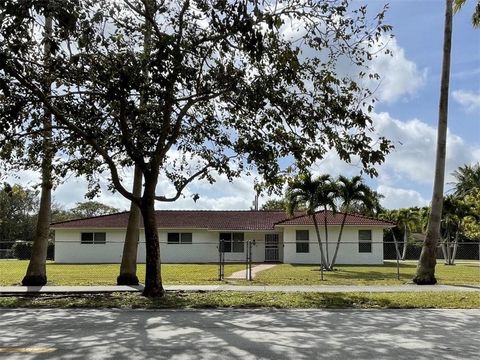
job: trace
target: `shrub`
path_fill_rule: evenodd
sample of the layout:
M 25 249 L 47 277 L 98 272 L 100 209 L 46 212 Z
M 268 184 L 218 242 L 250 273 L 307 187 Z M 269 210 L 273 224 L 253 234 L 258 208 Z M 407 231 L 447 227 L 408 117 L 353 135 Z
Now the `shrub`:
M 31 256 L 33 243 L 29 241 L 17 240 L 13 246 L 12 245 L 12 250 L 15 258 L 22 260 L 29 260 Z M 47 260 L 53 260 L 54 256 L 54 243 L 49 240 L 47 251 Z

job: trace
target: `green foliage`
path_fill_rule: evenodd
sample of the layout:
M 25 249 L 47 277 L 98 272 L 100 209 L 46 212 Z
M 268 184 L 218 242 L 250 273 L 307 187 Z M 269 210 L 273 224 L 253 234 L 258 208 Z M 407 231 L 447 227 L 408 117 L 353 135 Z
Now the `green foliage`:
M 114 213 L 119 212 L 119 209 L 112 207 L 96 201 L 88 201 L 84 202 L 77 202 L 75 207 L 71 208 L 70 212 L 74 218 L 85 218 L 97 216 L 110 214 Z
M 287 204 L 285 199 L 269 199 L 262 205 L 261 210 L 275 210 L 286 211 L 287 209 Z
M 23 260 L 29 260 L 32 254 L 32 250 L 33 242 L 27 241 L 16 241 L 12 247 L 13 254 L 16 259 Z M 49 240 L 47 250 L 47 260 L 54 260 L 54 242 L 50 241 Z
M 455 177 L 454 190 L 454 195 L 457 197 L 462 197 L 466 195 L 475 189 L 480 189 L 480 162 L 472 165 L 465 165 L 460 167 L 451 174 Z
M 0 241 L 31 240 L 33 237 L 33 231 L 36 219 L 35 215 L 38 207 L 38 192 L 21 186 L 16 184 L 12 186 L 4 182 L 2 190 L 0 188 Z
M 290 215 L 301 204 L 305 204 L 305 211 L 308 215 L 312 215 L 320 208 L 328 207 L 335 210 L 336 208 L 335 199 L 337 195 L 337 188 L 335 184 L 332 180 L 329 175 L 323 175 L 313 178 L 311 172 L 305 172 L 297 177 L 289 181 L 288 187 L 286 191 L 287 211 Z
M 392 145 L 388 140 L 375 134 L 369 113 L 373 105 L 372 92 L 359 84 L 363 77 L 378 78 L 364 63 L 376 55 L 378 46 L 391 27 L 382 23 L 385 9 L 371 20 L 367 17 L 365 5 L 353 10 L 347 0 L 328 2 L 285 0 L 280 7 L 269 1 L 258 4 L 258 0 L 226 1 L 167 1 L 161 3 L 137 0 L 121 2 L 110 0 L 65 0 L 60 7 L 38 0 L 23 2 L 19 7 L 16 0 L 5 0 L 0 10 L 0 126 L 0 147 L 10 150 L 0 156 L 9 160 L 26 147 L 29 153 L 38 153 L 34 142 L 24 140 L 45 130 L 39 120 L 46 109 L 53 115 L 54 142 L 65 155 L 55 171 L 61 176 L 70 170 L 89 179 L 92 196 L 99 188 L 99 173 L 109 171 L 110 186 L 140 207 L 145 223 L 148 272 L 146 294 L 161 294 L 157 231 L 154 218 L 154 200 L 176 202 L 189 183 L 199 178 L 214 183 L 216 174 L 225 175 L 229 180 L 251 171 L 257 171 L 271 192 L 279 189 L 279 177 L 288 169 L 304 170 L 332 149 L 346 162 L 357 156 L 366 174 L 377 175 L 375 166 L 383 162 Z M 38 18 L 46 15 L 54 19 L 55 24 L 50 46 L 55 61 L 38 62 L 38 55 L 43 47 Z M 123 167 L 136 165 L 143 174 L 144 190 L 140 198 L 125 188 L 121 175 Z M 159 177 L 170 184 L 174 192 L 156 194 Z M 339 76 L 347 61 L 351 66 L 353 74 Z M 140 46 L 148 32 L 150 49 Z M 52 89 L 45 89 L 44 83 L 55 84 Z M 285 29 L 292 24 L 295 35 Z
M 358 155 L 366 173 L 376 175 L 375 165 L 381 163 L 391 147 L 386 138 L 375 139 L 369 114 L 359 110 L 359 104 L 369 105 L 371 94 L 357 83 L 357 77 L 374 76 L 363 63 L 374 55 L 369 51 L 392 27 L 382 24 L 383 10 L 372 23 L 366 16 L 366 7 L 352 9 L 347 1 L 323 3 L 288 0 L 280 6 L 258 5 L 256 1 L 226 2 L 202 2 L 194 6 L 189 1 L 169 2 L 145 11 L 142 1 L 118 2 L 105 0 L 64 3 L 61 7 L 46 7 L 43 1 L 23 2 L 20 11 L 14 0 L 6 0 L 1 12 L 3 40 L 0 45 L 1 93 L 0 114 L 3 137 L 0 142 L 15 149 L 23 134 L 35 134 L 42 130 L 38 119 L 43 107 L 47 107 L 55 117 L 55 139 L 59 149 L 70 158 L 57 169 L 61 175 L 68 168 L 88 176 L 94 191 L 98 183 L 97 173 L 107 169 L 111 172 L 112 186 L 123 195 L 138 202 L 123 186 L 119 173 L 120 167 L 137 163 L 141 167 L 146 183 L 156 182 L 159 176 L 170 181 L 177 191 L 173 196 L 158 195 L 156 199 L 172 201 L 178 198 L 188 183 L 198 177 L 214 182 L 211 172 L 217 172 L 233 178 L 245 170 L 255 168 L 269 185 L 275 184 L 281 169 L 277 160 L 290 158 L 299 170 L 307 167 L 333 147 L 345 162 Z M 55 57 L 49 75 L 57 86 L 48 97 L 42 90 L 44 71 L 36 59 L 42 44 L 36 36 L 38 15 L 47 13 L 55 20 L 51 47 Z M 302 50 L 282 31 L 292 21 L 301 23 Z M 150 56 L 146 57 L 139 44 L 144 35 L 146 21 L 152 27 Z M 342 63 L 349 58 L 357 74 L 343 77 L 338 76 L 337 63 Z M 352 21 L 337 23 L 343 16 L 348 16 Z M 141 105 L 139 93 L 145 95 Z M 67 41 L 71 46 L 60 46 Z

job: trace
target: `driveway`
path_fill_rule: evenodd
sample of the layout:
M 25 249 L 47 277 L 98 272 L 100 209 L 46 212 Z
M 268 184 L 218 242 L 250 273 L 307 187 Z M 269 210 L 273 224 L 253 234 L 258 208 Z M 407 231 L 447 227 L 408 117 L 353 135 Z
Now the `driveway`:
M 0 358 L 15 359 L 138 359 L 153 358 L 186 359 L 315 359 L 320 358 L 337 359 L 478 359 L 480 323 L 480 310 L 235 310 L 179 310 L 157 311 L 131 310 L 28 309 L 8 310 L 0 310 Z

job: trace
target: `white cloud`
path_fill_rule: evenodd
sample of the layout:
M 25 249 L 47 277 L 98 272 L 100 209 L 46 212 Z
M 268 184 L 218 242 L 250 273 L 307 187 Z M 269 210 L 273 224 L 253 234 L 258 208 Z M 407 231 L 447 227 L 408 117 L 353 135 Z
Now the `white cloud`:
M 394 119 L 387 113 L 381 113 L 379 114 L 373 114 L 373 117 L 377 132 L 382 135 L 393 141 L 395 148 L 387 157 L 384 165 L 380 166 L 380 173 L 386 175 L 383 177 L 391 183 L 407 180 L 422 184 L 432 185 L 433 180 L 436 149 L 436 129 L 425 122 L 415 119 L 404 122 Z M 446 182 L 452 181 L 450 174 L 455 169 L 464 164 L 469 164 L 479 160 L 476 155 L 480 149 L 475 148 L 465 143 L 462 138 L 448 131 L 447 139 Z
M 429 201 L 423 198 L 421 194 L 415 190 L 398 188 L 382 185 L 380 185 L 377 189 L 378 192 L 385 196 L 381 201 L 381 205 L 389 209 L 395 209 L 416 206 L 422 207 L 428 205 Z
M 453 98 L 468 111 L 474 112 L 472 111 L 480 110 L 480 92 L 474 93 L 476 92 L 471 91 L 461 90 L 456 90 L 452 92 L 452 94 Z
M 391 103 L 406 97 L 413 96 L 417 91 L 421 87 L 425 84 L 427 73 L 426 69 L 420 70 L 415 63 L 407 58 L 404 49 L 399 46 L 395 38 L 387 39 L 383 38 L 381 43 L 386 43 L 385 48 L 391 51 L 391 55 L 387 54 L 379 53 L 377 57 L 373 58 L 369 64 L 372 71 L 380 75 L 381 81 L 374 95 L 381 101 Z M 372 88 L 376 87 L 376 81 L 369 86 Z

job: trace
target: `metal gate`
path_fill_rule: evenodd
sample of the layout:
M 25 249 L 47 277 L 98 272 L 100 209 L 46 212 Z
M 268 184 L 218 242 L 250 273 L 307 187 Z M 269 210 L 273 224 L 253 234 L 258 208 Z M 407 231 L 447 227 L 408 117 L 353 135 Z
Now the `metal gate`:
M 268 262 L 274 262 L 279 261 L 279 235 L 277 234 L 265 234 L 265 261 Z

